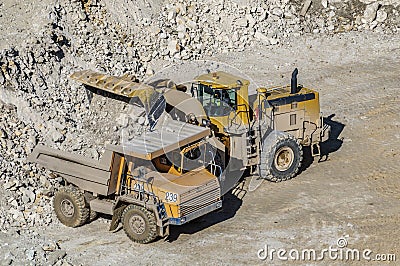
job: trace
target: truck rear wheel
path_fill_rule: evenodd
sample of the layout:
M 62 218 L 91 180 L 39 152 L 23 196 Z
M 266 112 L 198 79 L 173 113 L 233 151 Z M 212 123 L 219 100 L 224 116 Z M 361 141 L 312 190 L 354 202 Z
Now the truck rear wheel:
M 77 227 L 83 225 L 87 220 L 89 216 L 89 209 L 85 205 L 85 199 L 83 193 L 76 188 L 71 186 L 61 188 L 56 194 L 53 201 L 53 205 L 56 215 L 60 222 L 69 227 Z
M 273 182 L 278 182 L 287 180 L 293 178 L 299 170 L 301 163 L 303 154 L 301 145 L 292 135 L 282 132 L 273 132 L 263 141 L 263 150 L 261 153 L 261 163 L 259 167 L 260 177 Z
M 143 244 L 148 243 L 154 240 L 157 236 L 157 228 L 155 218 L 153 213 L 144 208 L 140 206 L 134 205 L 130 205 L 124 209 L 122 216 L 122 221 L 124 230 L 127 235 L 132 241 Z

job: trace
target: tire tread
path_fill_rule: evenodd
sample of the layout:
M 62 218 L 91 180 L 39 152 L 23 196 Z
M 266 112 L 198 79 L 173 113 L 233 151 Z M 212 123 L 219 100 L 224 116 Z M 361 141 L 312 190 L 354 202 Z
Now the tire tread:
M 132 235 L 130 233 L 126 227 L 124 225 L 123 227 L 126 234 L 129 238 L 131 240 L 136 243 L 145 244 L 153 241 L 157 236 L 157 229 L 156 231 L 157 226 L 154 214 L 145 208 L 141 206 L 135 205 L 128 205 L 124 210 L 122 214 L 122 221 L 124 221 L 126 216 L 129 211 L 133 210 L 137 210 L 142 213 L 147 217 L 148 221 L 148 226 L 149 228 L 147 236 L 143 239 L 137 239 Z
M 72 227 L 77 227 L 81 226 L 88 220 L 89 214 L 89 210 L 86 206 L 85 198 L 83 194 L 80 190 L 75 187 L 71 186 L 67 186 L 60 189 L 56 194 L 53 200 L 53 206 L 55 210 L 56 215 L 60 222 L 67 226 Z M 76 210 L 75 210 L 78 214 L 75 220 L 71 221 L 66 221 L 62 215 L 61 217 L 60 211 L 57 211 L 59 207 L 57 205 L 58 197 L 62 197 L 64 196 L 69 196 L 73 202 L 74 201 L 76 206 L 77 206 Z

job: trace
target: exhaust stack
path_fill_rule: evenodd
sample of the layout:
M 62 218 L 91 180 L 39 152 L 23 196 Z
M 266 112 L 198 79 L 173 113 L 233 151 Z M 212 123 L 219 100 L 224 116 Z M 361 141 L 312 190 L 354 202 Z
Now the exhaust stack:
M 298 70 L 296 67 L 295 69 L 292 73 L 291 82 L 291 94 L 293 94 L 297 93 L 297 80 Z

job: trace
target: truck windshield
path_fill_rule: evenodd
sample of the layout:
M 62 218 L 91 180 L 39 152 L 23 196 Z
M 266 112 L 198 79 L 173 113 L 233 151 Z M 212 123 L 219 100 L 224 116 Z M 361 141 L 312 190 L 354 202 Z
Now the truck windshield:
M 174 165 L 180 169 L 177 169 L 183 173 L 197 169 L 206 167 L 212 162 L 216 152 L 215 148 L 208 144 L 202 142 L 202 144 L 173 151 L 172 153 L 171 160 Z
M 199 83 L 196 89 L 193 85 L 192 90 L 193 96 L 197 98 L 202 104 L 208 116 L 213 117 L 226 116 L 235 111 L 237 107 L 237 100 L 236 93 L 237 89 L 216 89 L 210 86 Z

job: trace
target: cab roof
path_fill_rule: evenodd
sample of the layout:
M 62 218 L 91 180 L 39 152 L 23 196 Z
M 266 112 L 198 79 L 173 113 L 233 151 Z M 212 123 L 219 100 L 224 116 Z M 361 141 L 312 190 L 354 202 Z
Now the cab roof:
M 149 132 L 144 132 L 142 135 L 126 141 L 118 145 L 112 145 L 110 144 L 106 145 L 106 149 L 116 152 L 147 160 L 151 160 L 162 155 L 191 143 L 195 142 L 210 135 L 210 131 L 209 128 L 197 126 L 192 124 L 167 118 L 163 121 L 159 121 L 160 125 L 156 130 Z
M 241 87 L 241 86 L 249 84 L 249 80 L 243 79 L 237 76 L 221 71 L 216 71 L 218 72 L 213 72 L 206 74 L 201 75 L 196 78 L 195 80 L 203 84 L 213 86 L 214 88 L 225 89 L 229 89 Z

